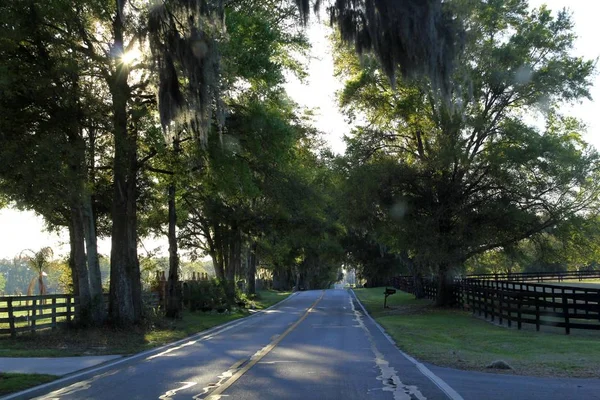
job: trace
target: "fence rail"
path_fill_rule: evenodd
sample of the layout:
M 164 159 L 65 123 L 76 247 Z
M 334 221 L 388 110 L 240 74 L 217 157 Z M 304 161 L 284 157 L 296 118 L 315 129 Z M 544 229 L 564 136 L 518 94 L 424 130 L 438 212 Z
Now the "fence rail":
M 567 335 L 573 329 L 600 330 L 600 289 L 575 286 L 555 285 L 530 282 L 534 281 L 575 279 L 582 280 L 600 277 L 598 272 L 581 273 L 561 273 L 562 279 L 557 279 L 559 273 L 552 273 L 512 275 L 513 280 L 496 280 L 494 275 L 471 275 L 466 278 L 458 278 L 454 280 L 454 296 L 455 306 L 468 310 L 475 314 L 511 326 L 515 322 L 520 330 L 523 324 L 534 324 L 539 332 L 541 326 L 550 326 L 564 328 Z M 410 293 L 416 293 L 414 277 L 399 276 L 392 279 L 392 286 Z M 437 299 L 437 285 L 435 280 L 427 278 L 421 280 L 423 296 L 430 299 Z
M 471 274 L 458 277 L 455 280 L 470 279 L 493 280 L 518 281 L 522 282 L 533 281 L 540 283 L 543 282 L 552 281 L 577 280 L 581 281 L 591 279 L 600 279 L 600 270 L 596 271 L 595 270 L 587 271 L 583 270 L 581 271 L 568 271 L 546 272 L 531 272 L 509 273 L 483 274 Z
M 75 316 L 78 308 L 78 299 L 72 295 L 58 294 L 52 295 L 30 296 L 6 296 L 0 297 L 0 334 L 10 334 L 13 338 L 18 333 L 27 331 L 34 332 L 41 329 L 51 328 L 54 329 L 61 324 L 66 324 L 72 322 Z
M 573 329 L 600 330 L 600 289 L 513 282 L 468 279 L 463 281 L 461 285 L 461 305 L 473 313 L 495 321 L 497 319 L 500 324 L 506 322 L 510 328 L 515 321 L 519 330 L 523 323 L 534 324 L 538 332 L 541 325 L 564 328 L 567 335 Z

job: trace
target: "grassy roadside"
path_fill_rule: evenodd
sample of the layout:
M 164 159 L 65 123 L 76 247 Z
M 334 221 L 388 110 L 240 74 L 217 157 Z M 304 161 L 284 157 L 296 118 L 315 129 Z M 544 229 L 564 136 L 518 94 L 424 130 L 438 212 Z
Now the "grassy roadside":
M 355 289 L 355 293 L 369 312 L 386 330 L 394 339 L 400 348 L 418 359 L 438 365 L 471 370 L 489 371 L 486 366 L 496 360 L 505 360 L 515 369 L 514 373 L 526 375 L 572 377 L 597 377 L 600 373 L 600 333 L 588 331 L 575 332 L 569 335 L 512 329 L 495 325 L 483 320 L 473 317 L 470 313 L 457 310 L 439 309 L 433 308 L 428 300 L 415 300 L 414 296 L 400 291 L 388 298 L 388 303 L 392 308 L 387 310 L 383 309 L 383 288 L 371 288 L 367 289 Z
M 35 374 L 0 373 L 0 395 L 3 395 L 22 390 L 45 383 L 50 382 L 58 378 L 58 376 L 51 375 Z
M 166 344 L 230 321 L 248 316 L 251 311 L 244 309 L 226 314 L 194 312 L 184 312 L 182 319 L 173 321 L 162 318 L 155 319 L 145 326 L 139 326 L 125 330 L 110 328 L 88 329 L 61 329 L 54 332 L 50 331 L 44 331 L 33 334 L 23 334 L 14 339 L 7 337 L 0 337 L 0 357 L 61 357 L 86 355 L 131 354 L 146 350 Z M 286 298 L 291 292 L 259 291 L 254 303 L 254 309 L 264 309 Z

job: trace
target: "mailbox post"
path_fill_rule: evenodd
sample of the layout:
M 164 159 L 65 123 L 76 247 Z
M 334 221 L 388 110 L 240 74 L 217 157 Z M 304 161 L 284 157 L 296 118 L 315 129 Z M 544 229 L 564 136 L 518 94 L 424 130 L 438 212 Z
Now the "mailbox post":
M 387 286 L 384 293 L 384 310 L 385 308 L 389 308 L 387 305 L 387 300 L 388 296 L 392 295 L 396 293 L 396 290 L 391 288 L 387 288 Z

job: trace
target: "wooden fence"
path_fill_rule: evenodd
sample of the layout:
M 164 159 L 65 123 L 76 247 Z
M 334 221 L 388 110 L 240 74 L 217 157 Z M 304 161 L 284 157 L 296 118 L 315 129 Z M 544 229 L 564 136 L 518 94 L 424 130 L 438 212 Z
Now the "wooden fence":
M 49 328 L 55 329 L 61 324 L 65 325 L 75 321 L 79 309 L 78 298 L 69 294 L 53 294 L 51 295 L 21 296 L 8 296 L 0 297 L 0 335 L 9 334 L 14 337 L 19 333 L 36 331 Z M 158 309 L 162 306 L 158 292 L 143 292 L 142 297 L 145 305 L 151 308 Z M 104 305 L 108 308 L 108 294 L 104 293 Z
M 474 313 L 502 324 L 506 322 L 509 327 L 515 322 L 520 330 L 523 324 L 535 324 L 537 332 L 541 325 L 564 328 L 567 335 L 573 329 L 600 330 L 600 289 L 596 289 L 570 286 L 561 286 L 516 282 L 467 279 L 461 282 L 460 293 L 461 299 L 459 304 Z
M 13 338 L 18 333 L 27 331 L 34 332 L 41 329 L 50 328 L 54 329 L 60 324 L 65 324 L 73 321 L 78 307 L 77 298 L 71 295 L 59 294 L 52 295 L 32 296 L 10 296 L 0 297 L 0 334 L 10 334 Z
M 456 280 L 459 281 L 465 279 L 496 280 L 527 282 L 537 282 L 539 283 L 551 281 L 556 281 L 561 282 L 565 280 L 575 280 L 582 281 L 592 279 L 600 279 L 600 270 L 595 271 L 593 270 L 583 270 L 579 271 L 568 271 L 546 272 L 531 272 L 509 273 L 483 274 L 471 274 L 457 277 Z
M 392 278 L 390 283 L 393 287 L 412 294 L 416 294 L 416 289 L 414 283 L 414 278 L 411 276 L 397 276 Z M 424 298 L 435 300 L 437 297 L 437 281 L 431 278 L 423 278 L 421 282 Z M 462 295 L 460 289 L 460 281 L 454 282 L 453 296 L 455 305 L 461 304 Z
M 484 279 L 455 279 L 454 284 L 454 305 L 502 324 L 506 322 L 509 327 L 515 322 L 520 330 L 523 324 L 534 324 L 539 332 L 541 325 L 564 328 L 567 335 L 573 329 L 600 330 L 600 289 L 575 286 L 556 285 L 535 283 L 518 280 L 491 280 L 487 275 Z M 401 276 L 392 279 L 392 285 L 401 290 L 415 294 L 414 277 Z M 426 298 L 435 299 L 437 295 L 437 285 L 435 280 L 428 278 L 422 279 L 423 291 Z M 557 274 L 546 273 L 542 275 L 541 280 Z M 584 275 L 581 280 L 590 279 L 591 275 Z

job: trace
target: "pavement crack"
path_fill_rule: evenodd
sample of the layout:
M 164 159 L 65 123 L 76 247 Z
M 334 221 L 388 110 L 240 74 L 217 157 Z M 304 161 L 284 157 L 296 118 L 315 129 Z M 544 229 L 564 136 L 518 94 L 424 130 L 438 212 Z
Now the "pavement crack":
M 417 386 L 404 384 L 397 375 L 397 371 L 391 366 L 377 347 L 373 336 L 364 323 L 361 312 L 355 307 L 353 299 L 350 297 L 350 304 L 354 312 L 356 322 L 364 331 L 370 343 L 373 354 L 376 367 L 380 370 L 380 375 L 376 378 L 381 381 L 383 385 L 382 391 L 388 391 L 393 393 L 394 400 L 428 400 L 420 391 Z

